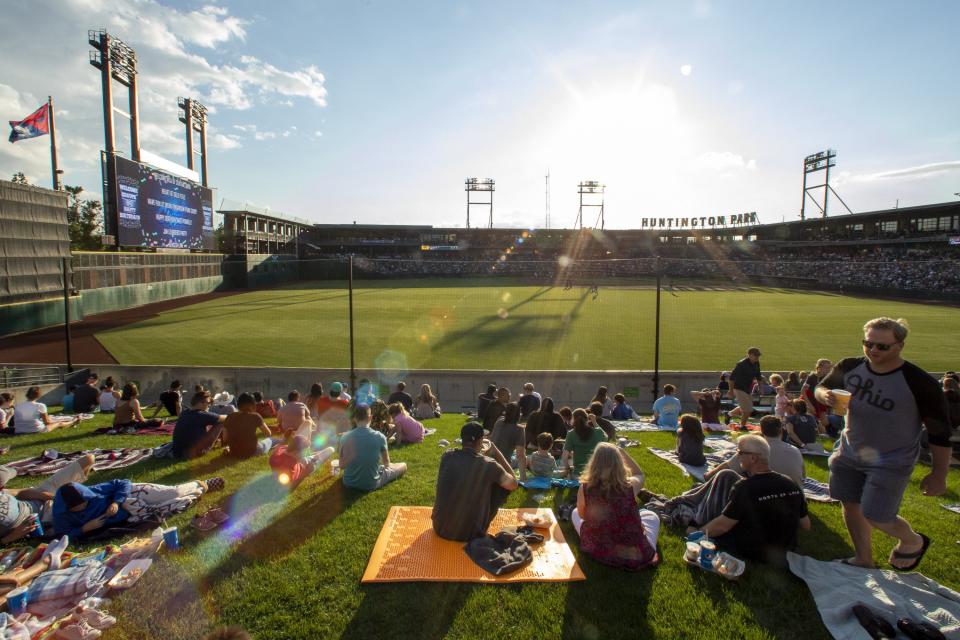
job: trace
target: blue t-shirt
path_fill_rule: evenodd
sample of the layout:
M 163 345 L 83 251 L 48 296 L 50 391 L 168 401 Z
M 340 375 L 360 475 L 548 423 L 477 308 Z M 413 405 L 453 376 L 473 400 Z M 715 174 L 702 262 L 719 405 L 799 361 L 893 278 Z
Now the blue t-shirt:
M 377 488 L 382 468 L 381 461 L 381 453 L 387 449 L 387 441 L 385 436 L 381 433 L 372 429 L 368 426 L 362 426 L 351 430 L 342 437 L 340 447 L 340 460 L 343 467 L 343 484 L 348 487 L 365 491 L 371 491 Z
M 653 411 L 658 414 L 657 424 L 660 426 L 676 429 L 678 425 L 678 419 L 682 409 L 680 401 L 675 397 L 666 395 L 657 399 L 653 405 Z

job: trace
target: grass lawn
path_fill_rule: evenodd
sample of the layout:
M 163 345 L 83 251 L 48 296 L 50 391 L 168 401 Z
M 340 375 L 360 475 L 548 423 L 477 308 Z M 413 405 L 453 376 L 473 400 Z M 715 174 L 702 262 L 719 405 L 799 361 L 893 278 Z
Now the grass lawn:
M 147 461 L 126 469 L 92 475 L 92 483 L 118 477 L 166 483 L 223 475 L 227 490 L 204 498 L 200 508 L 221 505 L 240 523 L 235 530 L 203 537 L 186 528 L 195 508 L 170 521 L 180 527 L 185 550 L 177 554 L 163 553 L 136 587 L 118 598 L 111 607 L 121 622 L 104 639 L 195 639 L 217 624 L 238 624 L 260 639 L 389 637 L 398 638 L 665 638 L 828 638 L 805 584 L 787 572 L 751 564 L 739 582 L 729 582 L 683 564 L 681 531 L 664 529 L 659 540 L 664 560 L 659 567 L 634 574 L 604 567 L 579 554 L 578 539 L 568 522 L 563 530 L 588 579 L 577 583 L 504 586 L 445 583 L 420 583 L 361 586 L 360 577 L 391 505 L 432 505 L 441 437 L 454 440 L 464 417 L 450 414 L 429 423 L 440 430 L 423 444 L 391 449 L 392 460 L 409 462 L 408 475 L 380 491 L 365 495 L 347 491 L 325 466 L 289 495 L 272 480 L 264 457 L 233 464 L 216 451 L 192 462 Z M 960 588 L 960 551 L 957 515 L 940 508 L 940 502 L 957 502 L 958 471 L 951 471 L 948 494 L 941 498 L 921 497 L 917 484 L 928 468 L 918 466 L 901 512 L 935 541 L 921 566 L 924 574 L 952 588 Z M 75 429 L 6 439 L 13 448 L 1 461 L 20 459 L 52 447 L 65 452 L 86 448 L 158 445 L 164 438 L 140 436 L 91 436 L 91 430 L 109 423 L 109 416 L 99 416 Z M 837 505 L 810 504 L 813 531 L 801 533 L 800 551 L 820 559 L 838 558 L 852 552 Z M 629 434 L 644 446 L 629 450 L 647 474 L 647 488 L 670 496 L 689 488 L 691 482 L 675 468 L 647 453 L 645 446 L 671 447 L 674 436 L 668 433 Z M 505 506 L 535 506 L 534 493 L 518 488 Z M 873 555 L 883 564 L 893 543 L 877 534 Z M 825 459 L 807 460 L 808 476 L 826 480 Z M 574 496 L 550 490 L 543 506 L 556 506 Z M 11 486 L 30 485 L 29 479 L 16 478 Z
M 358 368 L 414 369 L 599 370 L 607 369 L 650 370 L 654 365 L 655 291 L 646 287 L 601 286 L 596 300 L 587 289 L 520 285 L 446 281 L 360 282 L 354 296 L 355 351 Z M 913 329 L 905 356 L 929 371 L 953 370 L 960 364 L 960 308 L 778 289 L 692 290 L 679 288 L 662 293 L 660 368 L 666 370 L 729 370 L 750 345 L 762 347 L 764 370 L 810 370 L 818 357 L 840 358 L 859 354 L 860 329 L 866 320 L 883 315 L 908 318 Z M 338 284 L 327 283 L 244 293 L 168 311 L 146 321 L 96 334 L 101 342 L 121 364 L 325 367 L 349 367 L 347 292 Z

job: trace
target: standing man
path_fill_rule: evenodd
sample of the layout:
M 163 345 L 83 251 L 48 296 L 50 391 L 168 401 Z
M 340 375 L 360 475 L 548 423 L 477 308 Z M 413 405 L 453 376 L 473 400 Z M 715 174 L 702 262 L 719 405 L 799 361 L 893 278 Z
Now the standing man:
M 746 431 L 748 420 L 753 411 L 753 402 L 751 392 L 754 381 L 761 382 L 761 371 L 759 361 L 762 352 L 756 347 L 751 347 L 747 352 L 747 357 L 739 361 L 731 372 L 730 378 L 731 388 L 729 392 L 729 397 L 736 400 L 738 406 L 728 413 L 728 417 L 739 416 L 741 431 Z
M 816 400 L 832 407 L 838 399 L 831 389 L 844 389 L 850 393 L 846 425 L 838 446 L 829 460 L 831 496 L 842 502 L 845 521 L 855 549 L 855 556 L 842 562 L 865 567 L 875 567 L 871 551 L 872 529 L 877 529 L 898 540 L 889 558 L 890 565 L 898 571 L 912 571 L 917 567 L 930 544 L 929 538 L 913 530 L 908 522 L 898 515 L 900 504 L 918 456 L 923 425 L 927 428 L 933 469 L 920 483 L 924 495 L 939 496 L 945 493 L 951 453 L 945 399 L 935 379 L 917 366 L 900 357 L 909 330 L 905 322 L 884 317 L 868 321 L 864 327 L 863 356 L 841 360 L 815 390 Z

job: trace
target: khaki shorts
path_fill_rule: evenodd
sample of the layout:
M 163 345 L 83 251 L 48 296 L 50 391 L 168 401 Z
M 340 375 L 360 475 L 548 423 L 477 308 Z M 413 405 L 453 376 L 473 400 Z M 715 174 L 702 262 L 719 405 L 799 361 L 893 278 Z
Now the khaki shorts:
M 753 400 L 751 394 L 734 388 L 734 393 L 737 404 L 741 409 L 741 419 L 744 421 L 752 415 L 753 409 Z

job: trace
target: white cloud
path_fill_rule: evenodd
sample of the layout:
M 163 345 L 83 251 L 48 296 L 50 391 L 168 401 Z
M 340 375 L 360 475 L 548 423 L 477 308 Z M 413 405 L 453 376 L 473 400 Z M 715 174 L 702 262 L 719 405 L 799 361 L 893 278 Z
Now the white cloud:
M 757 167 L 756 160 L 752 159 L 746 160 L 742 155 L 733 153 L 728 151 L 720 152 L 710 151 L 701 154 L 693 160 L 692 165 L 693 169 L 720 172 L 744 169 L 742 170 L 754 171 Z
M 869 174 L 865 174 L 850 176 L 847 180 L 865 182 L 884 180 L 909 179 L 921 179 L 939 176 L 945 173 L 960 171 L 960 160 L 955 161 L 947 161 L 927 164 Z

